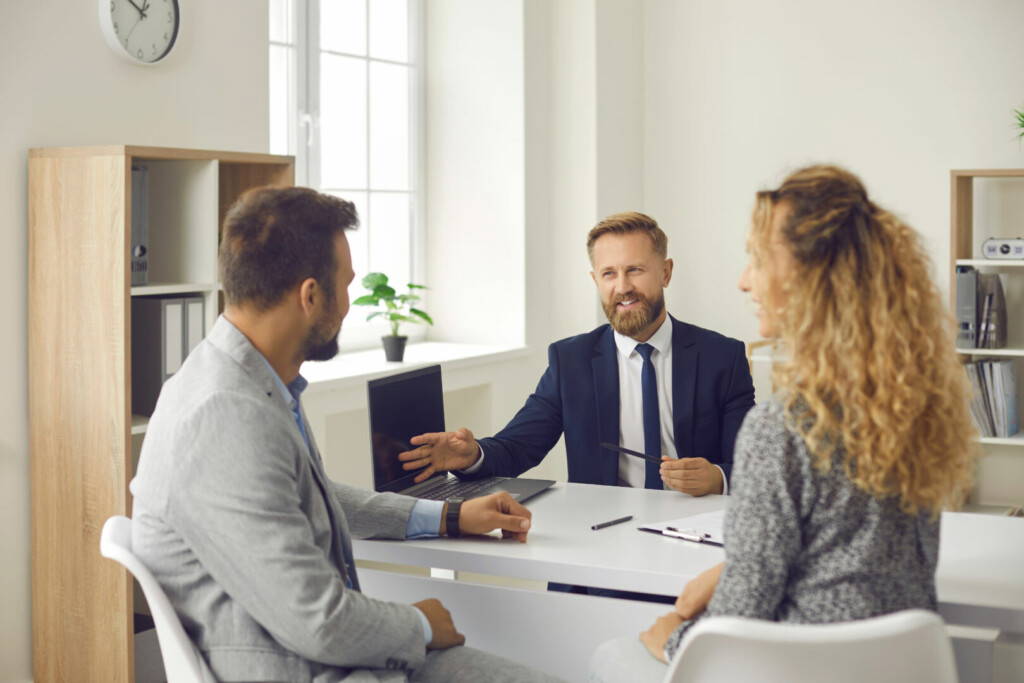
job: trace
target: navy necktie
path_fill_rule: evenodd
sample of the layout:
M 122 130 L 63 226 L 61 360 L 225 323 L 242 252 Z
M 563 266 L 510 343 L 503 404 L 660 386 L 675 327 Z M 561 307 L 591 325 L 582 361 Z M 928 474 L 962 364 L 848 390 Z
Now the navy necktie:
M 643 427 L 644 433 L 644 452 L 648 455 L 652 455 L 660 458 L 662 454 L 659 403 L 656 373 L 651 357 L 655 348 L 645 342 L 634 347 L 643 359 L 641 378 Z M 645 474 L 645 489 L 664 489 L 660 474 L 660 464 L 647 460 Z

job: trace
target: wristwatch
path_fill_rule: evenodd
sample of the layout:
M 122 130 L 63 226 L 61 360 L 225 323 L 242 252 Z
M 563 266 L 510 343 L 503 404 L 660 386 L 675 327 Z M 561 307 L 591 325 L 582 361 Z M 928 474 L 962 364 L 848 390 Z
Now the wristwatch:
M 450 498 L 446 500 L 447 507 L 446 518 L 446 535 L 452 538 L 456 538 L 460 536 L 459 518 L 462 504 L 465 500 L 462 498 Z

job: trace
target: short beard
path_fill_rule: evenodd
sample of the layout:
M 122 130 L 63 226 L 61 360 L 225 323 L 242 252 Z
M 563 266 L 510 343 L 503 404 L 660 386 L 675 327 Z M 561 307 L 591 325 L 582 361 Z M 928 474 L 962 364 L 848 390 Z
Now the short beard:
M 602 304 L 606 316 L 610 324 L 615 331 L 627 337 L 633 337 L 649 326 L 660 316 L 664 309 L 664 294 L 659 295 L 656 299 L 649 299 L 638 293 L 634 293 L 627 296 L 620 296 L 607 303 Z M 639 305 L 636 309 L 627 311 L 618 311 L 617 304 L 625 300 L 635 300 Z
M 341 329 L 332 334 L 330 320 L 335 309 L 335 302 L 331 300 L 328 304 L 330 309 L 323 317 L 310 331 L 303 343 L 303 359 L 310 361 L 326 361 L 335 357 L 339 351 L 338 337 Z

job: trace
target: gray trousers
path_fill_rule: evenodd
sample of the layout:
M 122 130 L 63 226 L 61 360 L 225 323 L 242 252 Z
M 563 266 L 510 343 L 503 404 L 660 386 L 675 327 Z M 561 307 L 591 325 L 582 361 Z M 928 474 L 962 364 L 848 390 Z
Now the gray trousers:
M 597 648 L 591 658 L 588 679 L 592 683 L 661 683 L 666 676 L 667 666 L 650 654 L 636 635 L 607 641 Z
M 423 665 L 417 669 L 411 679 L 407 679 L 404 673 L 399 671 L 371 670 L 354 671 L 342 679 L 337 678 L 337 669 L 327 670 L 313 679 L 313 683 L 335 683 L 339 681 L 346 683 L 403 683 L 408 680 L 412 683 L 563 683 L 561 679 L 548 675 L 502 657 L 464 646 L 429 652 Z

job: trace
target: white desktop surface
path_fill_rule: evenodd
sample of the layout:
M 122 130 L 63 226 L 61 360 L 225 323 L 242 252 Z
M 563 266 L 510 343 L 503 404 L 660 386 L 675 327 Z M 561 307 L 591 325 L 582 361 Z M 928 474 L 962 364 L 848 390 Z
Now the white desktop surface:
M 672 491 L 660 491 L 566 483 L 560 483 L 526 503 L 534 516 L 528 542 L 523 544 L 494 536 L 410 541 L 355 541 L 353 554 L 359 559 L 638 591 L 676 596 L 688 579 L 725 559 L 722 549 L 637 531 L 640 524 L 667 520 L 723 508 L 728 499 L 722 495 L 695 498 Z M 956 609 L 957 623 L 985 624 L 996 610 L 1004 613 L 999 625 L 1019 632 L 1024 624 L 1024 519 L 948 512 L 943 517 L 937 584 L 939 602 Z M 635 516 L 632 521 L 593 532 L 591 525 L 629 514 Z M 985 615 L 974 619 L 975 608 L 984 608 Z

